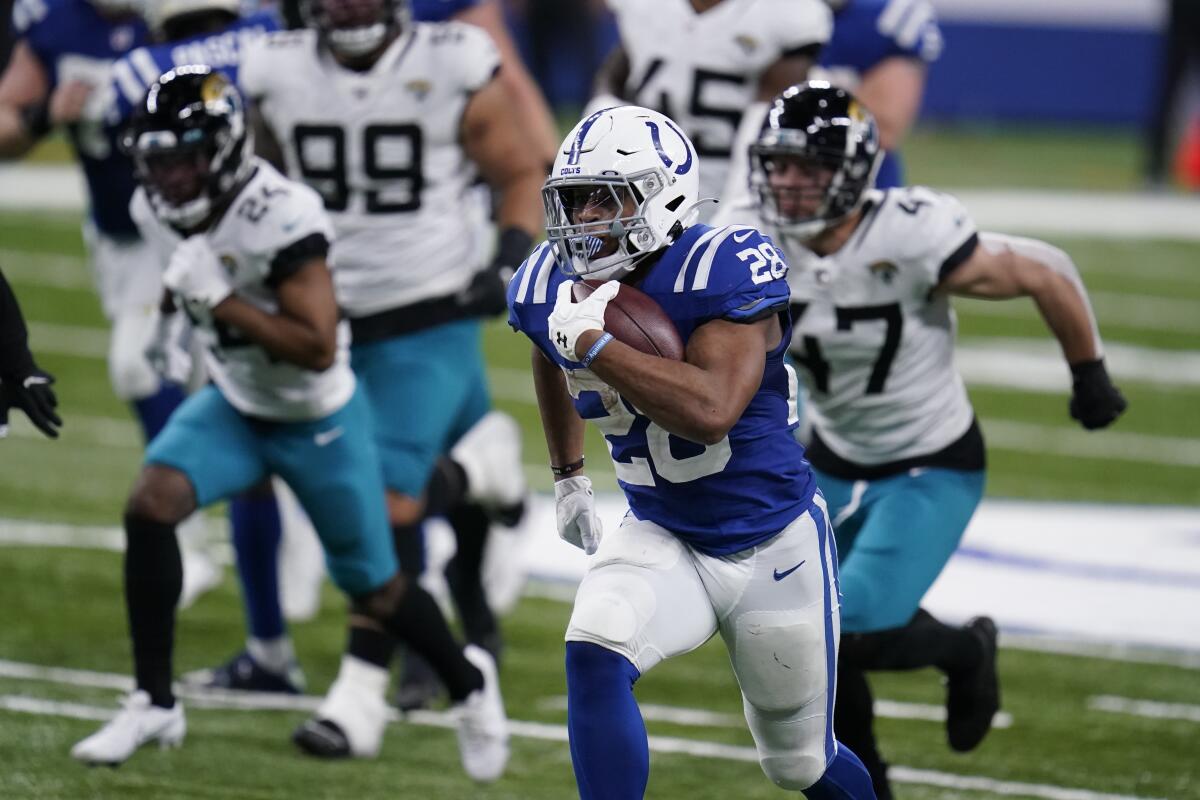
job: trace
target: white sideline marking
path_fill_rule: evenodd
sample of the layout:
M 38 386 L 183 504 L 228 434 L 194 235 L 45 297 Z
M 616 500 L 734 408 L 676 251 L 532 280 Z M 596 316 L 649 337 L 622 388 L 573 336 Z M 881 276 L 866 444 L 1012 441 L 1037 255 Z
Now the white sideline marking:
M 26 284 L 53 288 L 78 290 L 95 288 L 83 258 L 73 256 L 39 253 L 0 247 L 0 262 L 7 278 L 14 284 Z
M 1101 438 L 1085 430 L 1062 426 L 1051 426 L 990 418 L 986 418 L 981 423 L 986 443 L 992 448 L 1040 454 L 1062 455 L 1075 457 L 1190 467 L 1200 467 L 1200 439 L 1195 439 L 1127 433 L 1117 430 L 1106 430 Z
M 1057 342 L 1049 335 L 1039 339 L 1007 337 L 965 337 L 959 340 L 955 349 L 955 366 L 968 384 L 997 386 L 1005 388 L 1066 395 L 1071 387 L 1070 373 Z M 1200 388 L 1200 355 L 1193 351 L 1167 350 L 1105 342 L 1105 362 L 1111 373 L 1118 381 L 1154 384 L 1158 388 Z
M 896 782 L 930 785 L 946 788 L 1058 800 L 1158 800 L 1138 796 L 1118 795 L 1051 785 L 998 780 L 984 777 L 954 774 L 893 765 L 888 774 Z M 211 703 L 205 707 L 244 710 L 312 711 L 318 706 L 322 697 L 275 695 L 268 701 L 258 694 L 226 692 L 185 692 L 178 695 L 194 704 Z M 758 757 L 755 748 L 675 737 L 649 736 L 649 747 L 652 752 L 670 753 L 751 763 L 757 763 Z M 116 674 L 64 669 L 0 660 L 0 677 L 20 677 L 76 685 L 95 685 L 120 681 L 126 688 L 133 683 L 130 678 Z M 0 698 L 0 708 L 32 714 L 103 720 L 112 717 L 112 712 L 104 708 L 3 694 Z M 510 734 L 526 738 L 560 742 L 567 742 L 566 726 L 519 720 L 509 720 Z M 441 728 L 453 728 L 456 723 L 452 713 L 425 711 L 404 715 L 392 709 L 391 720 Z
M 1097 318 L 1105 322 L 1139 330 L 1193 332 L 1200 330 L 1200 321 L 1195 312 L 1196 301 L 1148 295 L 1141 295 L 1089 290 L 1088 294 Z M 1037 308 L 1030 302 L 1000 302 L 981 300 L 964 300 L 959 307 L 962 311 L 989 317 L 1020 319 L 1039 318 Z
M 1200 723 L 1200 705 L 1141 700 L 1117 696 L 1101 695 L 1090 697 L 1087 702 L 1087 707 L 1091 710 L 1125 714 L 1149 718 L 1182 720 Z
M 675 724 L 683 726 L 742 728 L 746 723 L 741 715 L 666 705 L 642 703 L 638 705 L 645 720 Z M 946 718 L 946 707 L 927 704 L 909 703 L 876 698 L 874 702 L 874 712 L 876 716 L 885 718 L 937 722 L 944 722 Z M 564 696 L 545 697 L 538 703 L 539 707 L 548 710 L 566 710 L 568 699 Z M 993 728 L 1011 728 L 1013 721 L 1011 714 L 1001 711 L 994 714 Z

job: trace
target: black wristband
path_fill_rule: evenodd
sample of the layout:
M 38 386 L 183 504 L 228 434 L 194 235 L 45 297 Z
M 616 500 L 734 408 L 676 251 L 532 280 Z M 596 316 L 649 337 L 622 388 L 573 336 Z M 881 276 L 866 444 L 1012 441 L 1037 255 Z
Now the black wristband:
M 566 476 L 583 469 L 585 461 L 585 457 L 581 456 L 579 460 L 575 462 L 566 465 L 558 466 L 552 464 L 550 467 L 551 472 L 556 476 Z
M 1071 364 L 1070 369 L 1073 377 L 1076 381 L 1085 380 L 1089 380 L 1103 376 L 1107 378 L 1107 372 L 1103 358 Z
M 493 260 L 493 265 L 497 267 L 508 267 L 515 270 L 526 258 L 532 249 L 533 239 L 525 230 L 515 227 L 508 227 L 500 232 L 496 254 Z
M 44 101 L 28 106 L 20 107 L 19 114 L 22 125 L 29 137 L 33 139 L 39 139 L 49 132 L 52 127 L 50 119 L 48 102 Z

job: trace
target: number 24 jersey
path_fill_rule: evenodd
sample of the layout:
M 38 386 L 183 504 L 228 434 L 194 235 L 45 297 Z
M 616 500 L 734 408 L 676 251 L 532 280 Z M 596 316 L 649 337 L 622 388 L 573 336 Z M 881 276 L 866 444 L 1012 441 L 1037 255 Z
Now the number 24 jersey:
M 548 337 L 548 321 L 560 283 L 569 280 L 558 268 L 551 245 L 542 243 L 509 282 L 509 325 L 526 334 L 544 355 L 563 370 L 578 414 L 602 430 L 620 483 L 635 517 L 656 522 L 699 551 L 718 556 L 739 552 L 771 538 L 808 509 L 816 485 L 793 432 L 797 423 L 796 376 L 784 362 L 789 329 L 786 313 L 781 314 L 783 333 L 780 344 L 767 354 L 762 382 L 740 419 L 723 440 L 708 447 L 671 434 L 645 416 L 589 370 L 560 356 Z M 787 302 L 786 265 L 771 242 L 751 227 L 713 228 L 700 224 L 689 227 L 649 270 L 639 288 L 657 302 L 672 319 L 684 343 L 699 326 L 716 319 L 747 323 L 784 310 Z

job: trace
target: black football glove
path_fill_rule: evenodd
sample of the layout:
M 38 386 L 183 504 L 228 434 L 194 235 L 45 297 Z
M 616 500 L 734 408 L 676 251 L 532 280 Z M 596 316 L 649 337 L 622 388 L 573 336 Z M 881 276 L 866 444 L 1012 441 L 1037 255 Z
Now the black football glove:
M 1105 367 L 1103 358 L 1071 365 L 1073 380 L 1072 396 L 1069 405 L 1070 416 L 1088 430 L 1094 430 L 1106 427 L 1118 418 L 1127 408 L 1127 401 L 1116 386 L 1112 382 Z
M 494 316 L 507 310 L 506 296 L 508 283 L 515 271 L 529 254 L 532 246 L 532 238 L 525 232 L 517 228 L 508 228 L 501 232 L 496 256 L 488 267 L 476 273 L 472 281 L 458 296 L 458 304 L 474 316 Z
M 55 380 L 53 376 L 42 370 L 35 368 L 33 372 L 23 377 L 5 378 L 0 384 L 0 428 L 7 429 L 8 409 L 17 408 L 25 412 L 32 423 L 48 437 L 57 438 L 63 422 L 55 411 L 58 401 L 51 387 Z

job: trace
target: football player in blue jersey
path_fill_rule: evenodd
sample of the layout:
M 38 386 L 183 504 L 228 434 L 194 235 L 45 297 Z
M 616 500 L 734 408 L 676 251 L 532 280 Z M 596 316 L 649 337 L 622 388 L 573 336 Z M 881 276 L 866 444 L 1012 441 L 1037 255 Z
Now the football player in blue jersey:
M 205 347 L 205 361 L 212 383 L 190 396 L 151 445 L 126 507 L 125 591 L 137 687 L 114 718 L 72 749 L 72 757 L 89 764 L 120 764 L 147 742 L 179 746 L 187 730 L 183 709 L 171 689 L 175 609 L 181 578 L 175 527 L 184 516 L 277 474 L 289 483 L 316 524 L 334 581 L 351 598 L 351 614 L 371 621 L 421 652 L 436 666 L 459 706 L 458 731 L 463 767 L 476 780 L 493 780 L 501 775 L 508 758 L 507 728 L 493 660 L 482 649 L 456 644 L 435 602 L 422 588 L 399 573 L 391 538 L 370 410 L 350 368 L 348 323 L 340 316 L 327 259 L 333 230 L 318 193 L 288 180 L 255 156 L 240 95 L 224 76 L 205 66 L 186 66 L 166 73 L 151 87 L 124 140 L 136 160 L 141 186 L 130 209 L 144 234 L 169 262 L 163 277 L 172 313 L 187 313 Z M 335 683 L 331 696 L 359 689 Z M 370 723 L 383 727 L 386 712 Z
M 904 185 L 903 165 L 897 150 L 919 112 L 929 67 L 940 56 L 943 40 L 931 0 L 828 0 L 834 12 L 834 31 L 811 77 L 822 78 L 851 91 L 873 114 L 878 126 L 884 155 L 876 180 L 876 187 L 887 188 Z
M 89 210 L 84 232 L 104 311 L 113 326 L 108 357 L 111 382 L 117 396 L 132 403 L 147 440 L 152 439 L 184 395 L 180 386 L 162 380 L 143 355 L 144 344 L 153 326 L 153 311 L 160 289 L 157 264 L 150 259 L 127 209 L 135 185 L 131 163 L 115 144 L 115 140 L 78 125 L 96 82 L 102 80 L 111 62 L 148 41 L 148 33 L 131 0 L 18 0 L 13 7 L 13 30 L 17 40 L 9 63 L 0 80 L 0 158 L 20 158 L 55 126 L 66 126 L 69 139 L 83 170 L 89 193 Z
M 509 283 L 509 322 L 531 340 L 533 375 L 554 477 L 559 536 L 593 555 L 577 595 L 566 635 L 569 743 L 581 797 L 626 800 L 643 797 L 649 773 L 647 734 L 632 689 L 641 675 L 664 659 L 689 652 L 719 632 L 728 648 L 763 771 L 777 786 L 815 798 L 874 798 L 870 777 L 855 755 L 834 739 L 832 722 L 839 619 L 836 555 L 824 501 L 795 437 L 795 375 L 783 360 L 792 329 L 787 311 L 787 265 L 771 242 L 752 227 L 692 224 L 697 210 L 700 161 L 689 139 L 672 120 L 653 110 L 629 106 L 600 110 L 582 120 L 567 137 L 543 190 L 549 241 L 536 249 Z M 687 347 L 682 361 L 645 355 L 605 332 L 604 308 L 628 286 L 636 286 L 662 307 Z M 603 431 L 630 511 L 618 529 L 603 536 L 582 455 L 585 419 Z M 584 300 L 572 302 L 573 284 L 582 279 L 605 282 Z
M 865 671 L 936 667 L 947 677 L 947 742 L 963 753 L 977 747 L 989 731 L 1000 700 L 996 661 L 997 629 L 992 620 L 979 616 L 961 627 L 941 622 L 918 605 L 953 553 L 983 495 L 986 474 L 983 437 L 964 384 L 954 365 L 955 318 L 951 296 L 991 299 L 1031 297 L 1059 344 L 1073 380 L 1069 414 L 1088 430 L 1106 427 L 1124 413 L 1126 402 L 1107 374 L 1099 332 L 1077 269 L 1068 254 L 1042 242 L 976 230 L 965 208 L 953 197 L 921 186 L 880 190 L 871 187 L 881 151 L 879 130 L 868 110 L 849 93 L 822 81 L 791 88 L 775 100 L 750 157 L 754 204 L 735 219 L 764 227 L 790 260 L 793 327 L 791 353 L 803 373 L 812 432 L 807 453 L 832 515 L 841 562 L 843 632 L 838 669 L 836 728 L 870 770 L 879 798 L 891 797 L 886 769 L 872 733 L 873 703 Z

